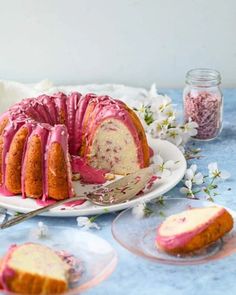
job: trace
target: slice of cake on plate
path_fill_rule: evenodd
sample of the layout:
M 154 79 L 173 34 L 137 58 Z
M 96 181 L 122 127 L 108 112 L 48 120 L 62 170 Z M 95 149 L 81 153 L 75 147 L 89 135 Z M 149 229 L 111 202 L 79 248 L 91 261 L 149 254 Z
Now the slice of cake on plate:
M 68 280 L 69 276 L 68 273 L 69 267 L 57 253 L 51 249 L 43 245 L 31 243 L 27 243 L 17 246 L 11 246 L 7 253 L 1 261 L 0 272 L 0 282 L 4 290 L 13 292 L 19 294 L 60 294 L 65 292 L 68 288 Z
M 228 232 L 233 228 L 233 218 L 225 208 L 214 206 L 209 207 L 189 209 L 178 214 L 169 216 L 160 226 L 158 229 L 156 240 L 157 247 L 162 249 L 162 250 L 171 254 L 182 254 L 192 252 L 203 248 L 216 241 Z

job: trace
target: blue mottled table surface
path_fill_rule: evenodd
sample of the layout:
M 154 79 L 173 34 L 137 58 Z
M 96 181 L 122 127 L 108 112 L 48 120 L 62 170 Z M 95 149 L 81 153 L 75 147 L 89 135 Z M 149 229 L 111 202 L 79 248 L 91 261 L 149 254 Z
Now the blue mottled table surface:
M 97 221 L 102 228 L 99 230 L 94 230 L 93 232 L 111 243 L 118 253 L 119 259 L 117 267 L 111 276 L 99 285 L 85 293 L 89 295 L 116 295 L 120 294 L 139 295 L 149 295 L 153 294 L 168 295 L 196 295 L 232 294 L 236 294 L 236 255 L 231 256 L 219 261 L 201 265 L 193 266 L 179 266 L 163 265 L 147 261 L 134 255 L 123 248 L 113 239 L 111 232 L 111 224 L 117 213 L 98 217 Z M 220 168 L 231 172 L 231 178 L 220 184 L 218 192 L 221 194 L 215 198 L 215 202 L 236 210 L 236 103 L 236 89 L 224 89 L 224 125 L 221 135 L 215 140 L 208 142 L 195 142 L 195 147 L 200 147 L 202 150 L 201 155 L 205 156 L 198 160 L 192 160 L 189 164 L 194 162 L 198 165 L 199 171 L 207 173 L 207 164 L 216 160 Z M 76 218 L 46 218 L 38 217 L 17 226 L 15 229 L 31 224 L 34 228 L 39 220 L 44 222 L 48 225 L 61 225 L 71 227 L 76 227 Z M 163 92 L 170 96 L 180 112 L 182 107 L 182 90 L 176 90 L 164 89 Z M 180 184 L 166 195 L 171 197 L 175 197 L 180 195 L 179 191 Z

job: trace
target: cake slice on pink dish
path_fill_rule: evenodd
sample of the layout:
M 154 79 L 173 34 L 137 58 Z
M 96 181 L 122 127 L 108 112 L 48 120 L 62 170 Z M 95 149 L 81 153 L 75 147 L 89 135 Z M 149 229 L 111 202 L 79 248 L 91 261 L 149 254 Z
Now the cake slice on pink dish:
M 192 252 L 203 248 L 219 239 L 233 228 L 233 218 L 225 208 L 214 206 L 209 207 L 190 209 L 174 215 L 169 216 L 160 226 L 157 232 L 156 243 L 157 247 L 162 249 L 162 250 L 171 254 L 180 254 Z

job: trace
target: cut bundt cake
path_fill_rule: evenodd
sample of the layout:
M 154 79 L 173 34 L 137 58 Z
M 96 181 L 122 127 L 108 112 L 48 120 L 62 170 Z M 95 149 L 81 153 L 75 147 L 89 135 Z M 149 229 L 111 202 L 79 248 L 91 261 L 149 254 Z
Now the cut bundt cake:
M 30 98 L 25 99 L 11 107 L 8 111 L 0 117 L 0 190 L 4 195 L 13 195 L 22 194 L 23 197 L 27 197 L 45 200 L 49 198 L 57 200 L 69 198 L 74 195 L 72 181 L 73 173 L 78 173 L 78 169 L 73 171 L 73 160 L 77 163 L 84 162 L 83 167 L 90 167 L 117 174 L 124 175 L 149 165 L 149 148 L 144 130 L 136 114 L 123 103 L 108 96 L 97 96 L 93 94 L 80 95 L 82 94 L 75 92 L 67 96 L 61 92 L 51 96 L 42 95 L 34 99 Z M 83 161 L 75 161 L 79 157 Z
M 233 219 L 229 212 L 224 208 L 213 206 L 212 207 L 198 208 L 190 209 L 174 215 L 170 216 L 159 226 L 156 240 L 157 246 L 166 252 L 173 254 L 179 254 L 192 252 L 205 247 L 217 240 L 232 229 L 233 225 Z
M 27 243 L 17 246 L 15 245 L 10 248 L 2 260 L 0 268 L 0 281 L 3 289 L 18 294 L 60 294 L 65 292 L 68 288 L 68 273 L 69 267 L 57 253 L 48 247 L 39 244 Z
M 82 146 L 80 154 L 85 157 L 92 167 L 106 169 L 117 174 L 126 174 L 147 166 L 149 161 L 149 151 L 145 133 L 139 120 L 136 116 L 126 105 L 119 101 L 111 99 L 107 96 L 101 97 L 94 97 L 90 102 L 86 110 L 84 117 L 82 128 L 84 132 L 82 135 Z M 133 116 L 130 115 L 131 112 Z

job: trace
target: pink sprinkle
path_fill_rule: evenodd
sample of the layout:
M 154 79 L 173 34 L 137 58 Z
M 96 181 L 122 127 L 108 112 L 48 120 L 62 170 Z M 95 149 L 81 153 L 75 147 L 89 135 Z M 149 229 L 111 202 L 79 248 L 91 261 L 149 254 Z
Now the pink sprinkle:
M 146 187 L 148 190 L 151 189 L 157 179 L 161 179 L 157 176 L 153 175 L 149 181 L 148 182 L 147 186 Z
M 190 92 L 186 94 L 184 99 L 185 121 L 188 122 L 190 118 L 198 124 L 198 133 L 195 138 L 202 139 L 209 139 L 214 138 L 218 134 L 221 127 L 221 108 L 222 100 L 220 96 L 209 92 L 204 92 L 198 93 Z
M 115 163 L 119 163 L 119 161 L 120 161 L 118 157 L 114 157 L 115 161 Z

